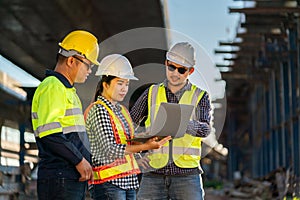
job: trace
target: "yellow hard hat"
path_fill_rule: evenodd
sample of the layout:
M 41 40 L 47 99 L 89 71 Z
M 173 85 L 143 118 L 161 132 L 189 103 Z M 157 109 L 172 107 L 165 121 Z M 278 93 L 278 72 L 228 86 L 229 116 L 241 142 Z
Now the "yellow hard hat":
M 81 30 L 77 30 L 71 32 L 64 38 L 62 42 L 59 43 L 60 49 L 58 53 L 64 56 L 68 57 L 76 55 L 80 55 L 83 56 L 91 62 L 96 65 L 99 65 L 99 62 L 97 60 L 99 52 L 99 48 L 97 38 L 92 34 L 86 31 Z

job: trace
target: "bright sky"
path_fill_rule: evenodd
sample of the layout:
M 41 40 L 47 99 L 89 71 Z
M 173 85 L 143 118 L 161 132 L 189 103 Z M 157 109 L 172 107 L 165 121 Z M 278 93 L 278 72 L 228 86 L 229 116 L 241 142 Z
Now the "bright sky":
M 214 54 L 214 49 L 220 49 L 219 41 L 231 41 L 235 38 L 236 32 L 236 28 L 238 24 L 239 15 L 234 13 L 235 14 L 229 14 L 229 7 L 234 7 L 241 6 L 240 3 L 237 3 L 232 0 L 185 0 L 187 1 L 179 0 L 168 0 L 169 21 L 170 29 L 174 30 L 181 34 L 183 34 L 194 42 L 192 44 L 198 53 L 196 53 L 196 73 L 192 74 L 190 78 L 193 83 L 207 90 L 211 95 L 213 100 L 214 99 L 223 97 L 225 86 L 225 81 L 215 82 L 215 79 L 220 79 L 221 75 L 215 65 L 216 64 L 224 63 L 223 56 Z M 182 40 L 175 37 L 176 42 Z

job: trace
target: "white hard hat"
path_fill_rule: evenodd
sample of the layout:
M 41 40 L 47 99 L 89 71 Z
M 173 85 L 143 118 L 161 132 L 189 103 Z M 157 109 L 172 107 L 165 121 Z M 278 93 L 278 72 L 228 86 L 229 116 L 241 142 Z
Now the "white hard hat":
M 194 49 L 192 45 L 186 42 L 180 42 L 182 43 L 178 43 L 171 47 L 169 51 L 168 51 L 166 55 L 166 59 L 175 63 L 189 68 L 194 66 L 195 64 L 195 54 Z
M 98 69 L 95 75 L 98 76 L 104 75 L 108 75 L 115 76 L 121 78 L 134 80 L 138 80 L 139 79 L 135 77 L 134 74 L 132 67 L 128 59 L 125 57 L 119 54 L 112 54 L 103 58 L 100 63 L 98 67 Z

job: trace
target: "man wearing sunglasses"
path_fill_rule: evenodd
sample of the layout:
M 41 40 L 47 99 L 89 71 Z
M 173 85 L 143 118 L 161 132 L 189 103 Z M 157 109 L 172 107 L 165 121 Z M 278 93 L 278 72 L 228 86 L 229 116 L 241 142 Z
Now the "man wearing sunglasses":
M 145 125 L 146 129 L 152 125 L 151 116 L 155 116 L 159 106 L 163 102 L 186 104 L 194 105 L 194 110 L 187 128 L 186 132 L 183 137 L 174 139 L 167 143 L 161 149 L 150 154 L 148 158 L 150 160 L 149 164 L 153 170 L 143 174 L 141 181 L 140 188 L 138 192 L 138 200 L 149 199 L 154 199 L 199 200 L 204 199 L 204 193 L 201 176 L 202 170 L 200 165 L 201 151 L 201 138 L 208 136 L 210 132 L 210 113 L 211 107 L 208 93 L 192 84 L 188 79 L 189 75 L 194 72 L 195 60 L 195 55 L 194 48 L 188 42 L 180 42 L 171 47 L 167 53 L 165 62 L 166 68 L 166 80 L 162 83 L 153 85 L 148 88 L 135 103 L 130 112 L 132 119 L 137 124 L 145 117 Z
M 68 34 L 59 45 L 55 69 L 46 71 L 46 77 L 41 83 L 36 90 L 32 102 L 32 123 L 39 152 L 37 191 L 39 200 L 55 199 L 74 200 L 81 200 L 85 199 L 87 186 L 87 181 L 93 179 L 93 174 L 91 164 L 91 157 L 82 110 L 82 105 L 74 87 L 74 83 L 84 83 L 91 72 L 92 66 L 100 64 L 97 61 L 99 49 L 97 38 L 89 32 L 81 30 L 76 30 Z

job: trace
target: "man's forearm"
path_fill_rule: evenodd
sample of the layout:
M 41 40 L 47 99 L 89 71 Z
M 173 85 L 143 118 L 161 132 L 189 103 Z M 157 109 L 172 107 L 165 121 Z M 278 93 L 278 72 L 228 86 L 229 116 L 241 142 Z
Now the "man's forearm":
M 207 137 L 210 133 L 211 129 L 209 124 L 205 122 L 201 122 L 193 120 L 191 120 L 188 125 L 187 129 L 187 133 L 197 137 Z

